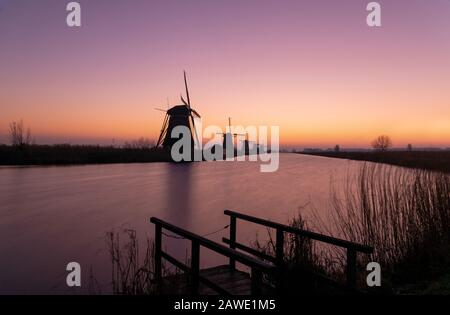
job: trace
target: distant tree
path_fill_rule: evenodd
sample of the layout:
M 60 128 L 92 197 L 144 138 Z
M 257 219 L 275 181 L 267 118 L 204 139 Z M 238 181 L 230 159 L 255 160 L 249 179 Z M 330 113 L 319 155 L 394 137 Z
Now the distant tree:
M 391 138 L 385 135 L 381 135 L 374 139 L 371 144 L 374 149 L 380 151 L 387 151 L 388 149 L 388 148 L 392 147 L 392 143 Z
M 408 144 L 407 147 L 407 151 L 412 151 L 413 149 L 412 144 Z
M 337 144 L 334 149 L 335 152 L 340 152 L 340 146 Z
M 22 120 L 18 122 L 14 121 L 10 123 L 9 127 L 9 131 L 10 141 L 13 146 L 19 146 L 30 145 L 32 142 L 31 131 L 29 127 L 28 127 L 25 132 L 25 127 Z

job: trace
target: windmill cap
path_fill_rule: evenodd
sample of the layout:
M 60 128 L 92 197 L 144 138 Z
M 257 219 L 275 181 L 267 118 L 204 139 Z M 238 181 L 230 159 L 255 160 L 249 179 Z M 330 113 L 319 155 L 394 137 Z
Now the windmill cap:
M 170 115 L 190 115 L 190 109 L 185 105 L 176 105 L 168 110 L 167 113 Z

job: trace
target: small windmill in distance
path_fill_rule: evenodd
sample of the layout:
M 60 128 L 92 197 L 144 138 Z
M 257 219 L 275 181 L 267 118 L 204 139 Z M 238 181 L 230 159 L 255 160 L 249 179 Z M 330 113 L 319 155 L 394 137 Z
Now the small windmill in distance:
M 232 133 L 231 122 L 231 117 L 228 117 L 229 124 L 229 128 L 227 132 L 225 133 L 216 133 L 223 135 L 223 151 L 226 152 L 226 148 L 229 147 L 234 147 L 235 143 L 237 146 L 237 136 L 246 136 L 246 134 L 244 134 Z M 234 140 L 233 138 L 234 136 Z

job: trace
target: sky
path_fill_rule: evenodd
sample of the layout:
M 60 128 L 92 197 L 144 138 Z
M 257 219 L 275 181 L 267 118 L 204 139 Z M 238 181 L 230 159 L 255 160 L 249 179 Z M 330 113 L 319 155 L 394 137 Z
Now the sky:
M 68 0 L 0 0 L 0 142 L 6 143 L 9 122 L 22 119 L 30 128 L 37 143 L 93 143 L 108 144 L 142 137 L 157 138 L 165 114 L 153 108 L 179 104 L 179 96 L 184 90 L 182 72 L 187 71 L 193 107 L 202 115 L 203 126 L 212 125 L 226 127 L 229 115 L 235 125 L 272 125 L 280 127 L 280 143 L 285 146 L 312 147 L 329 147 L 338 144 L 345 147 L 368 147 L 372 139 L 381 134 L 389 135 L 395 145 L 450 147 L 450 0 L 410 0 L 380 1 L 382 27 L 372 29 L 366 25 L 367 0 L 313 0 L 163 0 L 159 1 L 131 0 L 81 0 L 81 28 L 71 28 L 66 25 L 66 7 Z

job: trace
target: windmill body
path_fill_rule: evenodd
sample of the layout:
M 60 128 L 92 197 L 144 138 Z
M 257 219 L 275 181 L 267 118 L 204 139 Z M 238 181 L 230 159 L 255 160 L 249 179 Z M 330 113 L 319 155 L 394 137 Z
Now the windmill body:
M 228 148 L 233 151 L 233 156 L 236 156 L 237 152 L 237 137 L 240 136 L 244 136 L 244 134 L 240 134 L 234 133 L 232 132 L 231 117 L 229 117 L 228 120 L 229 125 L 228 129 L 226 133 L 217 133 L 223 135 L 223 145 L 222 143 L 224 155 L 225 154 L 226 154 Z
M 178 126 L 184 126 L 188 128 L 192 131 L 194 126 L 191 127 L 191 112 L 188 107 L 189 106 L 183 105 L 176 105 L 168 110 L 166 116 L 165 122 L 165 126 L 163 126 L 163 131 L 161 135 L 159 144 L 166 148 L 171 148 L 172 146 L 178 139 L 171 137 L 171 133 L 174 128 Z M 191 131 L 191 140 L 194 141 L 192 134 L 193 134 Z
M 166 111 L 166 113 L 160 135 L 157 144 L 158 147 L 162 146 L 165 149 L 170 150 L 175 142 L 179 140 L 176 138 L 172 138 L 171 134 L 175 127 L 180 126 L 186 127 L 190 130 L 190 134 L 192 147 L 194 147 L 195 141 L 199 142 L 195 122 L 195 118 L 201 118 L 201 116 L 192 108 L 190 103 L 190 99 L 186 77 L 186 73 L 184 73 L 185 86 L 186 90 L 187 102 L 181 95 L 181 100 L 183 104 L 174 106 Z

